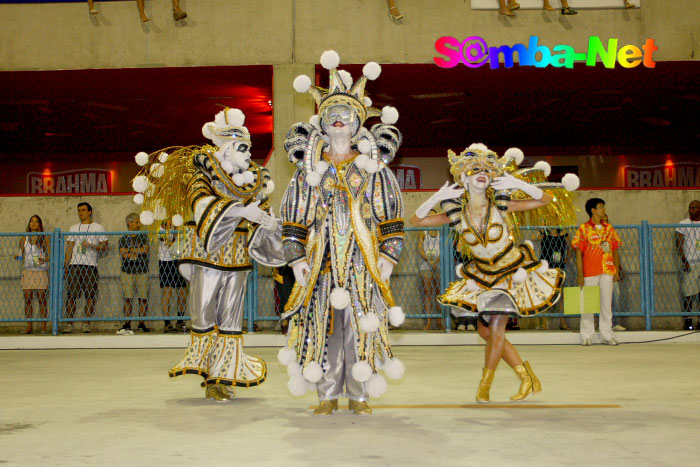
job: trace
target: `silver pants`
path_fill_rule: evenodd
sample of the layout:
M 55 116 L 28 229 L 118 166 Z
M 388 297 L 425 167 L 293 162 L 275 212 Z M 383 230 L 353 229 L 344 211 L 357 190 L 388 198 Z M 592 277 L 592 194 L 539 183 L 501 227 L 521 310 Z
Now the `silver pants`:
M 223 331 L 241 331 L 243 316 L 247 277 L 250 271 L 222 271 L 210 268 L 194 265 L 190 285 L 190 297 L 189 308 L 193 330 L 205 330 L 216 326 Z
M 352 365 L 357 361 L 355 335 L 352 328 L 349 309 L 343 310 L 334 310 L 334 316 L 333 333 L 327 339 L 327 355 L 323 366 L 325 370 L 323 377 L 317 384 L 317 391 L 319 400 L 334 400 L 344 396 L 357 401 L 367 401 L 368 397 L 363 384 L 355 380 L 352 376 Z

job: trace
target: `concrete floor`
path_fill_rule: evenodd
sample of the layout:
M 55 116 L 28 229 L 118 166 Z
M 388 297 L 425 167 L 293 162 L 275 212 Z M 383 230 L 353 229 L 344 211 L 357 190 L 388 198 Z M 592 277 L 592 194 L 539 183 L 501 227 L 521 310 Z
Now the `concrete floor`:
M 544 392 L 522 403 L 472 406 L 483 360 L 482 346 L 396 347 L 396 354 L 406 363 L 407 373 L 400 383 L 391 383 L 385 396 L 373 402 L 374 416 L 357 417 L 344 410 L 328 418 L 313 418 L 309 407 L 317 401 L 312 394 L 295 400 L 286 391 L 286 372 L 276 360 L 277 348 L 247 348 L 248 353 L 266 358 L 269 368 L 268 380 L 259 388 L 241 389 L 236 401 L 222 404 L 205 400 L 197 376 L 169 379 L 166 371 L 182 357 L 181 349 L 0 350 L 0 463 L 11 465 L 266 465 L 303 466 L 405 465 L 446 466 L 477 465 L 560 466 L 697 466 L 697 437 L 700 432 L 700 375 L 697 357 L 700 343 L 663 345 L 630 344 L 618 346 L 524 345 L 519 348 L 523 358 L 530 360 L 543 385 Z M 497 372 L 492 391 L 492 400 L 505 403 L 518 386 L 514 373 L 503 363 Z

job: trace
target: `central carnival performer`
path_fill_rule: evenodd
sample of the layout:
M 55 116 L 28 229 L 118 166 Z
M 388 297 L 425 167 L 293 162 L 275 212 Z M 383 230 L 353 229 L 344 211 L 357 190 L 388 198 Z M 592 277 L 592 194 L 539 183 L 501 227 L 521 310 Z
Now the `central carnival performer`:
M 285 145 L 290 161 L 298 167 L 282 200 L 283 240 L 286 259 L 293 269 L 296 282 L 282 318 L 290 318 L 287 346 L 279 352 L 278 358 L 288 369 L 290 392 L 297 397 L 315 388 L 320 402 L 314 415 L 330 415 L 338 409 L 338 399 L 347 395 L 350 409 L 356 414 L 371 414 L 368 397 L 379 397 L 386 389 L 386 380 L 377 371 L 383 369 L 388 378 L 397 379 L 403 375 L 404 365 L 393 356 L 388 337 L 388 322 L 397 327 L 405 319 L 401 308 L 396 306 L 389 287 L 389 279 L 398 260 L 404 243 L 404 228 L 402 196 L 394 175 L 387 166 L 394 157 L 401 142 L 401 134 L 394 125 L 399 113 L 392 107 L 374 108 L 365 93 L 366 80 L 377 79 L 382 69 L 372 61 L 364 66 L 363 75 L 355 81 L 346 70 L 338 70 L 339 58 L 335 51 L 326 51 L 321 58 L 321 63 L 329 72 L 329 89 L 312 86 L 309 76 L 301 75 L 294 80 L 294 88 L 299 92 L 311 92 L 318 106 L 318 113 L 308 123 L 297 123 L 290 128 Z M 382 123 L 368 129 L 363 126 L 366 119 L 381 116 Z
M 515 347 L 504 337 L 508 316 L 532 316 L 552 306 L 559 300 L 565 273 L 537 259 L 531 242 L 516 246 L 517 226 L 520 220 L 515 213 L 532 210 L 530 221 L 536 219 L 551 225 L 572 225 L 575 220 L 572 202 L 566 191 L 578 188 L 578 177 L 572 174 L 565 175 L 561 184 L 547 183 L 546 178 L 552 168 L 545 162 L 538 162 L 533 168 L 517 169 L 524 156 L 518 148 L 510 148 L 501 158 L 481 143 L 471 146 L 458 155 L 449 150 L 448 156 L 455 184 L 448 186 L 448 182 L 436 193 L 418 208 L 410 223 L 417 226 L 439 226 L 449 223 L 471 259 L 467 264 L 458 264 L 456 272 L 460 279 L 450 284 L 438 302 L 459 309 L 466 315 L 478 315 L 478 333 L 486 342 L 484 367 L 476 395 L 476 402 L 489 402 L 490 389 L 496 368 L 501 359 L 511 366 L 521 381 L 518 391 L 510 400 L 521 400 L 541 390 L 541 384 L 527 361 L 523 362 Z M 444 213 L 428 215 L 430 211 L 440 201 Z M 560 200 L 550 205 L 555 196 Z M 517 196 L 528 199 L 511 199 Z
M 264 265 L 277 267 L 285 264 L 282 248 L 281 225 L 273 215 L 266 212 L 269 208 L 267 196 L 275 189 L 268 170 L 251 161 L 251 141 L 241 110 L 227 108 L 217 114 L 214 121 L 204 125 L 202 133 L 216 145 L 167 148 L 149 155 L 142 152 L 136 156 L 137 162 L 144 167 L 134 180 L 135 202 L 144 205 L 140 221 L 149 226 L 156 220 L 164 220 L 171 216 L 173 226 L 182 228 L 184 216 L 194 218 L 186 230 L 184 245 L 180 245 L 181 255 L 179 271 L 189 282 L 189 309 L 191 320 L 190 342 L 184 357 L 168 374 L 172 377 L 187 374 L 195 374 L 204 377 L 205 397 L 220 401 L 230 400 L 235 394 L 235 387 L 250 387 L 259 385 L 266 379 L 266 363 L 260 358 L 246 355 L 243 351 L 242 325 L 247 277 L 253 267 L 252 259 Z

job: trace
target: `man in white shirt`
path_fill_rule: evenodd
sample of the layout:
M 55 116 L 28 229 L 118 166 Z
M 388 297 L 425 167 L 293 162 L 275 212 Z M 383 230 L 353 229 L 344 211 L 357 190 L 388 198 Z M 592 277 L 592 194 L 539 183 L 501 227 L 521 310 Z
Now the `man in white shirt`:
M 679 224 L 688 224 L 695 227 L 681 227 L 676 229 L 676 245 L 680 258 L 682 266 L 682 271 L 681 288 L 683 295 L 682 312 L 692 312 L 693 304 L 693 300 L 700 300 L 700 200 L 692 200 L 688 206 L 689 218 L 682 220 Z M 693 329 L 692 323 L 692 319 L 689 315 L 685 320 L 684 329 Z M 700 326 L 700 319 L 695 327 Z
M 107 251 L 108 245 L 107 237 L 103 235 L 69 235 L 66 240 L 64 267 L 65 286 L 67 293 L 67 298 L 65 306 L 65 318 L 73 318 L 75 313 L 75 299 L 84 294 L 85 298 L 85 318 L 94 316 L 95 301 L 98 290 L 98 274 L 97 265 L 99 253 Z M 82 202 L 77 205 L 77 210 L 80 223 L 71 226 L 70 232 L 79 232 L 93 234 L 97 232 L 105 232 L 104 227 L 100 224 L 92 222 L 92 206 L 88 203 Z M 64 328 L 63 333 L 69 333 L 74 329 L 71 321 Z M 82 326 L 82 332 L 90 333 L 89 323 L 85 322 Z

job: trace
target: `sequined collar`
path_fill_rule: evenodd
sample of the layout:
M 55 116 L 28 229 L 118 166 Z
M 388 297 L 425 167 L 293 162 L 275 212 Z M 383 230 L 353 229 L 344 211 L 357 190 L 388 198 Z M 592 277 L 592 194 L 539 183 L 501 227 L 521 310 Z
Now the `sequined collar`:
M 486 243 L 486 234 L 491 221 L 492 202 L 489 197 L 487 207 L 487 212 L 484 221 L 483 228 L 483 232 L 479 232 L 474 223 L 472 222 L 467 203 L 465 202 L 462 209 L 469 229 L 477 238 L 484 246 Z

